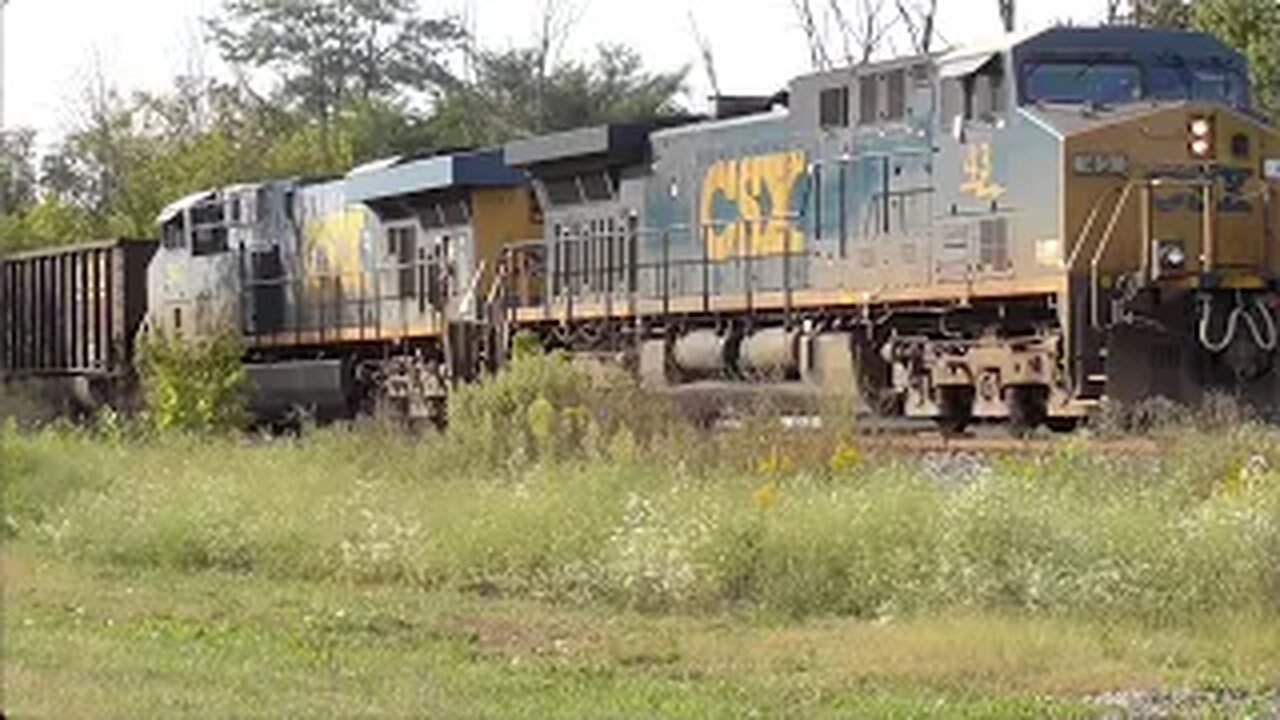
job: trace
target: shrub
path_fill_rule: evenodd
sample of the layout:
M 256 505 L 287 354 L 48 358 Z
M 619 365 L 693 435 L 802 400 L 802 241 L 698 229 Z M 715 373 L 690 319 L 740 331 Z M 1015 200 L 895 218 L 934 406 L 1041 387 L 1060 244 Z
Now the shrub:
M 643 393 L 633 379 L 619 368 L 573 360 L 560 351 L 546 354 L 528 351 L 517 354 L 503 369 L 479 383 L 458 388 L 451 397 L 448 437 L 464 456 L 490 467 L 505 467 L 525 461 L 602 457 L 619 448 L 614 442 L 644 446 L 681 425 L 662 400 Z
M 242 364 L 242 348 L 237 337 L 226 334 L 208 340 L 186 341 L 156 332 L 145 335 L 139 341 L 138 363 L 143 384 L 147 418 L 156 429 L 192 432 L 229 430 L 244 427 L 248 420 L 246 401 L 246 378 Z

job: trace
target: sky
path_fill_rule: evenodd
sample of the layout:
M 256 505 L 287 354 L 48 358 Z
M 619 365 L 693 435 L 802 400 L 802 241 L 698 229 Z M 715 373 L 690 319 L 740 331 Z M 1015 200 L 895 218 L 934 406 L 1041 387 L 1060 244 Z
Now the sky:
M 222 0 L 9 0 L 5 20 L 5 126 L 34 128 L 45 145 L 75 126 L 77 101 L 90 79 L 99 75 L 121 90 L 164 90 L 174 76 L 198 67 L 215 74 L 221 71 L 215 51 L 202 46 L 202 18 L 216 13 Z M 588 57 L 599 42 L 620 42 L 638 49 L 649 68 L 663 71 L 691 65 L 686 106 L 703 110 L 710 87 L 691 28 L 690 14 L 712 48 L 721 91 L 732 94 L 768 94 L 785 86 L 789 79 L 808 70 L 808 51 L 790 0 L 560 0 L 574 5 L 576 19 L 562 54 L 568 58 Z M 418 0 L 425 15 L 453 12 L 465 16 L 482 44 L 495 47 L 523 45 L 534 35 L 543 0 Z M 996 0 L 939 0 L 939 28 L 947 44 L 976 43 L 1000 33 Z M 1019 0 L 1019 29 L 1035 29 L 1061 22 L 1098 23 L 1104 15 L 1105 0 Z M 908 43 L 898 40 L 898 50 L 905 53 Z M 844 0 L 847 7 L 863 0 Z

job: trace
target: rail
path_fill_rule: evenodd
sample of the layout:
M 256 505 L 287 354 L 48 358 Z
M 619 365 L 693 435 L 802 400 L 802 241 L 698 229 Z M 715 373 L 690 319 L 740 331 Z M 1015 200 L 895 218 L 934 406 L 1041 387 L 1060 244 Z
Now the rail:
M 1090 261 L 1090 311 L 1091 325 L 1095 330 L 1101 329 L 1100 310 L 1100 268 L 1101 262 L 1109 247 L 1117 226 L 1134 188 L 1134 183 L 1130 182 L 1125 185 L 1120 197 L 1117 202 L 1104 232 Z
M 389 331 L 403 336 L 424 325 L 442 328 L 443 303 L 449 302 L 452 279 L 439 261 L 427 258 L 405 262 L 383 263 L 373 268 L 346 272 L 319 273 L 309 270 L 302 276 L 286 272 L 282 263 L 277 272 L 256 272 L 248 266 L 249 251 L 241 250 L 240 255 L 240 325 L 243 335 L 252 342 L 266 338 L 292 337 L 294 344 L 305 344 L 304 340 L 320 343 L 338 339 L 363 341 L 380 339 Z M 469 283 L 474 292 L 484 267 L 482 263 Z M 395 317 L 386 317 L 390 308 L 396 308 Z
M 633 315 L 639 300 L 659 301 L 662 314 L 669 314 L 678 298 L 686 309 L 690 299 L 701 312 L 713 312 L 716 298 L 728 291 L 735 293 L 752 309 L 761 293 L 780 293 L 787 322 L 791 323 L 793 292 L 809 287 L 808 264 L 795 262 L 798 258 L 825 257 L 820 253 L 796 247 L 804 229 L 798 225 L 803 215 L 790 214 L 759 219 L 672 226 L 659 230 L 633 229 L 624 233 L 566 235 L 548 243 L 523 243 L 507 249 L 503 263 L 507 270 L 503 291 L 506 307 L 525 308 L 543 307 L 545 317 L 572 319 L 581 305 L 603 306 L 606 318 L 615 316 L 615 306 L 625 304 Z M 545 286 L 533 287 L 527 274 L 540 274 Z M 649 257 L 658 256 L 655 261 L 639 262 L 642 246 Z
M 1198 188 L 1202 194 L 1199 208 L 1201 232 L 1202 267 L 1207 273 L 1215 270 L 1217 254 L 1214 222 L 1216 217 L 1213 179 L 1206 178 L 1154 177 L 1129 182 L 1121 187 L 1113 188 L 1098 198 L 1090 212 L 1067 261 L 1068 274 L 1073 274 L 1080 256 L 1088 244 L 1094 228 L 1108 199 L 1119 191 L 1120 196 L 1113 207 L 1105 228 L 1098 240 L 1089 261 L 1089 315 L 1091 327 L 1095 330 L 1103 329 L 1101 306 L 1101 267 L 1111 246 L 1122 218 L 1133 197 L 1135 188 L 1140 188 L 1142 197 L 1140 242 L 1141 267 L 1144 283 L 1148 277 L 1154 260 L 1151 255 L 1154 238 L 1154 219 L 1151 206 L 1153 194 L 1159 188 L 1176 185 Z

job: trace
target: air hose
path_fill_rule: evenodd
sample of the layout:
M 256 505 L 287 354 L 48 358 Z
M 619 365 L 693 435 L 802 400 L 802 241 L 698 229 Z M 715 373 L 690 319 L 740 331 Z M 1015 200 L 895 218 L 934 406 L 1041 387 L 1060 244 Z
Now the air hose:
M 1213 303 L 1212 296 L 1206 295 L 1201 298 L 1201 315 L 1199 325 L 1199 339 L 1203 347 L 1212 354 L 1221 354 L 1235 341 L 1241 318 L 1243 318 L 1257 347 L 1266 353 L 1273 353 L 1280 344 L 1280 331 L 1270 310 L 1257 296 L 1253 298 L 1253 304 L 1262 320 L 1256 318 L 1244 300 L 1243 293 L 1238 291 L 1235 305 L 1228 314 L 1225 331 L 1218 340 L 1212 340 L 1210 328 L 1213 312 Z

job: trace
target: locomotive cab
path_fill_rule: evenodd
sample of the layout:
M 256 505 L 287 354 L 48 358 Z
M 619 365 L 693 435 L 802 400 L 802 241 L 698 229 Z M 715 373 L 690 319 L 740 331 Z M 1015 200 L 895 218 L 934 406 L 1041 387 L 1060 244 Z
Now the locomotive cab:
M 228 333 L 238 334 L 241 292 L 237 250 L 244 247 L 259 219 L 259 207 L 265 194 L 256 186 L 239 186 L 225 189 L 195 193 L 167 206 L 156 219 L 160 229 L 160 246 L 148 270 L 149 315 L 147 326 L 169 337 L 186 341 L 206 340 Z
M 1130 401 L 1158 395 L 1192 403 L 1208 391 L 1233 393 L 1270 410 L 1275 398 L 1273 358 L 1277 343 L 1275 314 L 1275 161 L 1280 155 L 1280 135 L 1253 113 L 1244 58 L 1207 36 L 1187 33 L 1113 31 L 1117 47 L 1077 48 L 1088 35 L 1064 35 L 1043 49 L 1032 45 L 1017 52 L 1019 102 L 1062 131 L 1064 264 L 1071 290 L 1068 345 L 1074 354 L 1075 383 L 1087 391 L 1098 386 L 1107 398 Z

